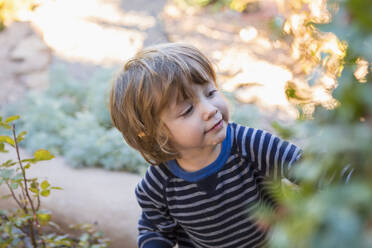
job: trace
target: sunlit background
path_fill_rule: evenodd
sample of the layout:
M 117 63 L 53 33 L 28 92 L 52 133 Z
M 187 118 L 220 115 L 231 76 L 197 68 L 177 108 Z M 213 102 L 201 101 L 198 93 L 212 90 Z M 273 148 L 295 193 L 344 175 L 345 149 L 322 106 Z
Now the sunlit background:
M 350 77 L 358 84 L 370 85 L 372 40 L 371 23 L 367 18 L 359 18 L 360 29 L 354 23 L 355 14 L 364 9 L 360 15 L 372 16 L 372 9 L 359 0 L 350 0 L 342 7 L 339 1 L 331 0 L 167 0 L 0 0 L 0 114 L 4 116 L 20 114 L 19 128 L 28 132 L 28 136 L 22 144 L 26 155 L 42 147 L 58 157 L 51 161 L 53 165 L 49 171 L 36 170 L 35 175 L 41 175 L 64 187 L 64 193 L 56 192 L 57 197 L 45 199 L 45 206 L 55 211 L 55 221 L 64 227 L 71 222 L 98 222 L 98 226 L 112 241 L 112 247 L 135 247 L 136 231 L 136 219 L 139 213 L 133 194 L 134 186 L 147 166 L 142 158 L 125 144 L 117 131 L 112 128 L 107 107 L 107 90 L 113 77 L 127 59 L 145 46 L 166 42 L 187 42 L 197 47 L 211 59 L 216 69 L 220 87 L 227 97 L 232 110 L 232 119 L 250 126 L 279 131 L 285 130 L 280 125 L 292 125 L 297 120 L 311 120 L 318 106 L 331 111 L 343 104 L 333 96 L 344 68 L 351 66 Z M 342 112 L 344 120 L 349 120 L 354 113 L 359 122 L 367 124 L 370 120 L 368 109 L 360 107 L 358 115 L 353 112 Z M 71 169 L 90 167 L 88 171 Z M 287 136 L 300 142 L 304 142 L 300 138 Z M 367 93 L 363 99 L 372 99 Z M 335 20 L 335 26 L 328 24 Z M 342 32 L 348 28 L 351 32 Z
M 311 18 L 323 21 L 329 20 L 329 14 L 321 1 L 311 1 L 310 9 L 296 14 L 285 1 L 261 1 L 245 13 L 224 9 L 224 11 L 205 9 L 194 6 L 187 6 L 183 3 L 160 1 L 140 1 L 88 0 L 55 0 L 53 1 L 36 1 L 37 5 L 32 13 L 21 8 L 17 13 L 17 18 L 27 24 L 10 24 L 5 33 L 16 33 L 7 35 L 11 43 L 8 52 L 2 60 L 4 73 L 3 77 L 14 81 L 6 84 L 18 83 L 30 88 L 47 85 L 49 81 L 47 76 L 50 66 L 61 61 L 69 67 L 77 77 L 90 73 L 100 67 L 118 66 L 144 46 L 164 42 L 174 42 L 181 41 L 190 43 L 198 47 L 212 59 L 219 71 L 221 88 L 227 91 L 235 91 L 240 101 L 256 104 L 266 111 L 274 112 L 278 111 L 283 117 L 293 119 L 299 114 L 286 98 L 284 88 L 288 81 L 304 81 L 304 73 L 314 69 L 318 61 L 306 64 L 307 68 L 297 68 L 296 64 L 303 54 L 303 45 L 311 44 L 313 50 L 332 51 L 334 63 L 345 54 L 341 43 L 332 34 L 324 35 L 325 42 L 316 40 L 310 32 L 307 37 L 301 34 L 307 31 L 303 24 Z M 335 87 L 334 71 L 328 75 L 322 75 L 321 84 L 312 89 L 314 103 L 328 104 L 332 99 L 325 89 Z M 284 26 L 285 31 L 301 38 L 291 43 L 279 37 L 272 37 L 273 31 L 271 25 L 277 25 L 290 15 Z M 245 8 L 235 3 L 235 8 Z M 23 70 L 16 67 L 23 67 L 32 67 Z M 11 96 L 2 96 L 2 100 Z

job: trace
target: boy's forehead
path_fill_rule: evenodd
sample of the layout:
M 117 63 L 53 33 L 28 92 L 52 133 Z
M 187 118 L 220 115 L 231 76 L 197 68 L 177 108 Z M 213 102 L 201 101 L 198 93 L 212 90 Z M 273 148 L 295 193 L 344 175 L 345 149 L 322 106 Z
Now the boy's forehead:
M 167 118 L 165 119 L 172 118 L 176 117 L 178 112 L 180 111 L 181 107 L 181 105 L 176 103 L 176 101 L 174 100 L 170 100 L 164 107 L 161 111 L 160 114 L 161 116 Z
M 169 100 L 166 109 L 168 109 L 170 111 L 176 111 L 180 108 L 187 102 L 188 98 L 183 97 L 182 94 L 177 93 L 170 95 Z
M 186 89 L 174 89 L 172 93 L 170 95 L 168 99 L 168 104 L 167 104 L 170 111 L 175 111 L 182 107 L 191 99 L 197 98 L 198 92 L 202 91 L 210 85 L 213 83 L 197 84 L 193 83 Z
M 188 100 L 194 98 L 199 87 L 195 84 L 191 85 L 187 89 L 183 88 L 175 88 L 169 92 L 169 94 L 167 97 L 167 102 L 163 111 L 168 113 L 169 114 L 175 113 L 176 112 L 186 104 Z

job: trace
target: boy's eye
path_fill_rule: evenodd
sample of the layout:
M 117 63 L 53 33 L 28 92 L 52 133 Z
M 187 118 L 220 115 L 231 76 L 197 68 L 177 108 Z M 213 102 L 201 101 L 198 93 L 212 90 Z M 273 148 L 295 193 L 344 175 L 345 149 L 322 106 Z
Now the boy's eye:
M 212 96 L 218 91 L 216 90 L 210 90 L 208 93 L 208 97 Z
M 181 116 L 185 116 L 191 113 L 193 109 L 193 106 L 192 105 L 190 106 L 185 110 L 187 111 L 184 111 L 181 115 Z

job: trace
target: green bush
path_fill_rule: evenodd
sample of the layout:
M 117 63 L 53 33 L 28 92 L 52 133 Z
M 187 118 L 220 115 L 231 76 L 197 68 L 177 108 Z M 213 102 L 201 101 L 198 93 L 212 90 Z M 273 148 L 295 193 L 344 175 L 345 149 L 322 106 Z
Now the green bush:
M 21 132 L 17 135 L 15 125 L 11 123 L 18 119 L 18 116 L 13 116 L 3 120 L 0 115 L 0 128 L 8 130 L 5 135 L 0 135 L 0 152 L 8 152 L 6 145 L 12 147 L 16 150 L 17 158 L 14 160 L 0 161 L 0 185 L 4 184 L 9 191 L 7 195 L 1 196 L 3 199 L 10 198 L 17 203 L 17 207 L 11 210 L 0 210 L 0 247 L 45 247 L 78 247 L 82 248 L 89 247 L 101 248 L 108 247 L 109 241 L 103 238 L 102 232 L 97 232 L 93 225 L 88 224 L 71 226 L 70 229 L 76 235 L 67 234 L 63 233 L 56 223 L 52 222 L 50 211 L 41 209 L 40 201 L 41 197 L 48 197 L 52 190 L 60 190 L 61 188 L 53 186 L 46 180 L 41 181 L 36 177 L 31 178 L 27 176 L 27 170 L 35 165 L 39 162 L 49 160 L 55 157 L 46 150 L 40 149 L 35 152 L 32 158 L 22 159 L 19 152 L 19 143 L 23 141 L 27 132 Z
M 62 155 L 73 167 L 81 167 L 85 166 L 92 167 L 96 166 L 111 170 L 124 170 L 139 173 L 143 172 L 147 165 L 142 157 L 133 149 L 126 144 L 122 136 L 111 124 L 107 101 L 107 95 L 111 79 L 113 75 L 113 70 L 102 70 L 92 75 L 88 82 L 79 82 L 68 76 L 64 68 L 59 65 L 51 69 L 51 83 L 50 88 L 43 92 L 31 92 L 27 94 L 24 100 L 16 104 L 8 106 L 5 111 L 8 115 L 19 113 L 24 117 L 17 123 L 22 129 L 27 130 L 30 138 L 23 143 L 24 148 L 32 152 L 40 148 L 49 149 L 53 154 Z
M 295 169 L 296 177 L 300 179 L 300 188 L 296 191 L 284 187 L 284 193 L 279 200 L 287 209 L 286 215 L 277 217 L 272 233 L 271 247 L 372 247 L 372 163 L 372 80 L 371 71 L 372 51 L 371 47 L 372 29 L 366 29 L 365 23 L 370 23 L 372 6 L 364 1 L 352 0 L 344 1 L 328 1 L 329 7 L 333 7 L 335 12 L 331 22 L 326 24 L 310 24 L 319 31 L 334 32 L 347 46 L 346 54 L 342 60 L 342 72 L 337 79 L 338 85 L 333 94 L 338 103 L 334 109 L 326 109 L 320 106 L 316 107 L 311 120 L 304 120 L 297 124 L 297 128 L 303 131 L 307 139 L 302 160 Z M 345 166 L 354 173 L 346 181 L 335 175 L 340 175 Z M 290 87 L 292 94 L 287 97 L 296 97 L 298 89 Z M 366 73 L 356 73 L 358 68 Z M 301 105 L 301 100 L 297 100 Z
M 227 7 L 240 12 L 247 10 L 250 5 L 254 6 L 255 8 L 253 9 L 257 9 L 257 4 L 258 4 L 260 0 L 174 0 L 175 2 L 181 6 L 189 5 L 194 6 L 198 6 L 202 7 L 209 6 L 213 6 L 215 10 L 216 9 L 220 9 L 224 7 Z

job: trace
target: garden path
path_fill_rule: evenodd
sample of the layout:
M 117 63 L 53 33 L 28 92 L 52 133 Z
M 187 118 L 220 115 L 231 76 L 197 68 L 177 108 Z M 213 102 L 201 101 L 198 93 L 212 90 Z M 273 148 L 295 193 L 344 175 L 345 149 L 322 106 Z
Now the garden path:
M 38 163 L 27 170 L 28 178 L 38 177 L 40 181 L 48 180 L 52 186 L 62 187 L 62 190 L 53 190 L 48 198 L 41 198 L 41 208 L 51 210 L 53 222 L 58 223 L 62 230 L 68 230 L 69 225 L 74 224 L 97 224 L 96 229 L 103 231 L 104 237 L 109 238 L 112 242 L 110 247 L 117 248 L 132 248 L 136 247 L 137 225 L 137 221 L 140 215 L 140 210 L 135 200 L 134 189 L 140 178 L 140 176 L 128 173 L 107 171 L 100 169 L 85 169 L 77 170 L 66 164 L 63 159 L 57 157 L 50 161 Z M 9 153 L 0 153 L 0 161 L 5 161 L 16 158 L 16 152 L 10 147 L 8 147 Z M 16 207 L 15 201 L 11 198 L 8 200 L 0 200 L 0 209 L 6 209 Z M 4 184 L 0 188 L 0 195 L 9 195 L 8 191 Z M 30 158 L 26 151 L 21 150 L 21 158 Z

